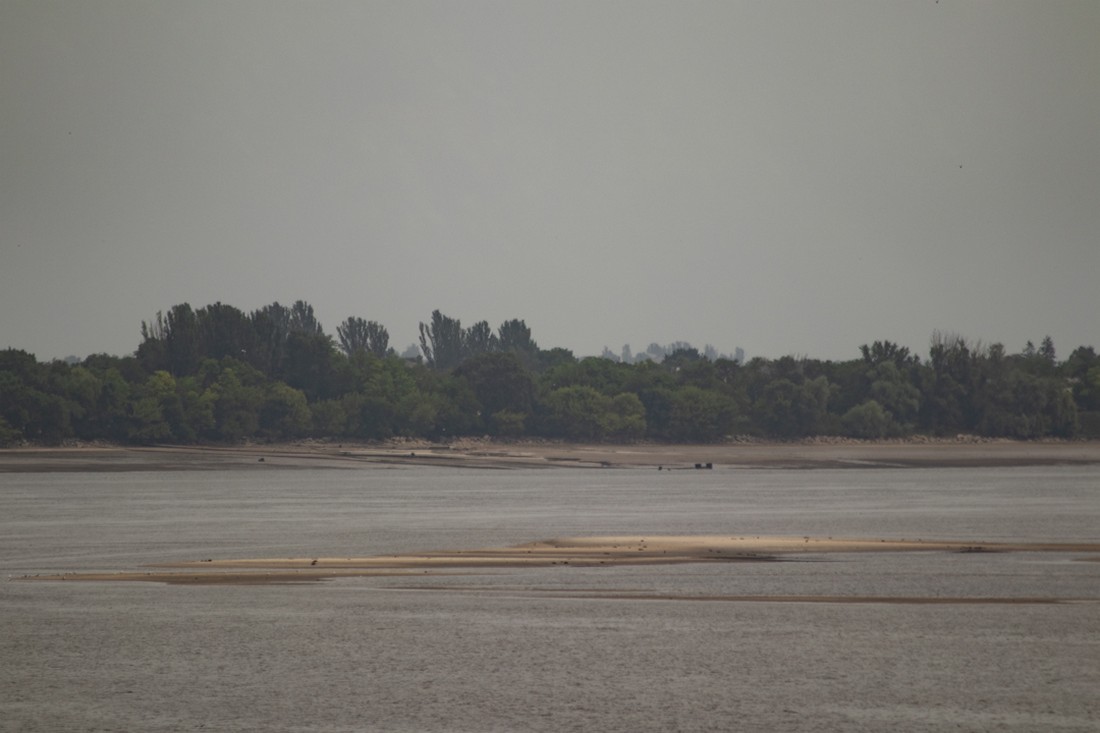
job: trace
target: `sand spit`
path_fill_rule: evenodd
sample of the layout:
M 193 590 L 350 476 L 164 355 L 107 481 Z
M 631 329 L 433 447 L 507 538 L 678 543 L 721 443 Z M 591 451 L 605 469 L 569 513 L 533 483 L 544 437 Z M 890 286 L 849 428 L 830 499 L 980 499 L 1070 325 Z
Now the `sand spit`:
M 299 558 L 210 559 L 148 566 L 156 569 L 142 572 L 99 573 L 23 577 L 18 580 L 79 581 L 141 581 L 186 584 L 254 584 L 304 582 L 345 577 L 387 577 L 415 575 L 469 574 L 484 570 L 560 566 L 584 567 L 732 562 L 766 562 L 826 553 L 909 552 L 944 553 L 1023 552 L 1054 552 L 1089 555 L 1100 552 L 1100 543 L 998 543 L 947 540 L 732 536 L 602 536 L 560 538 L 507 547 L 354 558 L 303 557 Z
M 711 463 L 712 468 L 773 468 L 780 469 L 845 468 L 985 467 L 1036 465 L 1100 465 L 1100 441 L 1035 442 L 957 438 L 872 442 L 824 439 L 792 443 L 743 442 L 707 445 L 633 444 L 629 445 L 579 444 L 544 441 L 506 443 L 468 439 L 444 443 L 419 441 L 361 444 L 306 441 L 285 444 L 206 447 L 195 446 L 26 448 L 0 450 L 0 472 L 83 472 L 245 470 L 320 468 L 345 469 L 410 465 L 484 469 L 545 468 L 599 469 L 604 468 L 645 468 L 688 472 Z
M 511 596 L 546 597 L 573 599 L 663 601 L 686 601 L 748 603 L 753 602 L 774 603 L 879 604 L 902 605 L 957 605 L 964 604 L 987 605 L 1042 605 L 1072 603 L 1100 603 L 1100 598 L 1022 597 L 920 596 L 851 596 L 829 595 L 707 595 L 661 594 L 637 592 L 610 592 L 602 590 L 564 590 L 531 588 L 515 589 L 497 587 L 482 587 L 435 585 L 416 585 L 396 588 L 405 591 L 425 591 L 494 594 L 506 593 Z

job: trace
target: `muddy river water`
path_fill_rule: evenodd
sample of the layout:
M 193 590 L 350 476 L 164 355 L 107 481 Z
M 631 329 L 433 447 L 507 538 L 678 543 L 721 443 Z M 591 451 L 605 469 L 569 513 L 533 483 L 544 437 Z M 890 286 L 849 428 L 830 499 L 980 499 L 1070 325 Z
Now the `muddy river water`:
M 470 568 L 302 583 L 187 585 L 141 582 L 33 581 L 28 576 L 144 570 L 150 564 L 212 559 L 365 556 L 512 545 L 559 537 L 697 535 L 831 537 L 1033 543 L 1100 543 L 1100 470 L 1090 466 L 797 470 L 722 468 L 710 471 L 371 468 L 99 473 L 0 474 L 0 731 L 943 731 L 1096 731 L 1100 729 L 1100 568 L 1095 552 L 924 552 L 800 553 L 776 562 L 731 562 L 665 565 Z

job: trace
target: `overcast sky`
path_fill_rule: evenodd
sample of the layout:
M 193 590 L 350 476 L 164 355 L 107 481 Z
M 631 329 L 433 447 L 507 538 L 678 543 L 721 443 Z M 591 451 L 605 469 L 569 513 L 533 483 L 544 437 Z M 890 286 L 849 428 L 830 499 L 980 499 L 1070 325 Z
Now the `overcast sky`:
M 330 335 L 347 315 L 381 322 L 402 351 L 434 308 L 467 324 L 524 318 L 542 347 L 568 347 L 580 355 L 680 340 L 765 357 L 857 358 L 859 344 L 889 338 L 924 356 L 935 329 L 1004 345 L 1011 353 L 1049 333 L 1063 359 L 1078 344 L 1100 345 L 1100 2 L 829 1 L 613 2 L 600 0 L 385 2 L 0 0 L 0 347 L 24 348 L 42 359 L 135 351 L 141 322 L 178 303 L 227 303 L 248 311 L 272 302 L 309 301 Z

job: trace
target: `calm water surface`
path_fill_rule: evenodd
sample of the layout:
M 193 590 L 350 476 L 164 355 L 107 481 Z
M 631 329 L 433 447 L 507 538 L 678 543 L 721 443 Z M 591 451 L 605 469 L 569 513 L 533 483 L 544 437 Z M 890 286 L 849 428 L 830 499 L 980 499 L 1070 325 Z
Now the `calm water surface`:
M 796 535 L 989 541 L 1100 541 L 1100 472 L 1090 467 L 988 469 L 718 470 L 713 471 L 577 470 L 468 471 L 410 467 L 328 470 L 0 475 L 0 731 L 942 731 L 1099 731 L 1100 607 L 1098 603 L 962 605 L 743 603 L 689 598 L 728 595 L 829 595 L 1099 598 L 1100 564 L 1051 553 L 821 555 L 790 562 L 649 567 L 512 569 L 419 578 L 361 578 L 302 585 L 198 587 L 137 583 L 24 583 L 7 578 L 56 572 L 139 569 L 146 563 L 231 557 L 352 556 L 504 545 L 568 535 L 627 534 Z M 638 594 L 684 597 L 680 600 L 639 600 Z

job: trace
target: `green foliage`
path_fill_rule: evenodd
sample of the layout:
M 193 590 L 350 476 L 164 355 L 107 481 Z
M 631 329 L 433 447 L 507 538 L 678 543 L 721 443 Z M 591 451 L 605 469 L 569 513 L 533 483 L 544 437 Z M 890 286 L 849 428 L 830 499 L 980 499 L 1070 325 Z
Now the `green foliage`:
M 488 422 L 494 435 L 505 437 L 518 437 L 524 435 L 529 414 L 505 409 L 491 414 Z
M 847 435 L 854 437 L 868 439 L 878 439 L 883 438 L 890 434 L 894 422 L 891 413 L 884 409 L 880 403 L 874 400 L 870 400 L 854 407 L 845 413 L 842 419 L 842 424 Z
M 350 317 L 337 327 L 340 346 L 345 355 L 350 358 L 359 353 L 369 353 L 380 358 L 385 357 L 389 351 L 389 335 L 385 327 L 374 321 L 369 321 L 356 317 Z
M 502 351 L 514 352 L 522 354 L 533 355 L 538 353 L 538 345 L 532 338 L 530 329 L 523 320 L 513 319 L 502 323 L 498 330 L 497 336 L 499 347 Z
M 1100 358 L 1092 347 L 1078 347 L 1060 364 L 1050 337 L 1011 356 L 999 343 L 986 347 L 954 335 L 934 334 L 927 362 L 888 340 L 860 347 L 860 358 L 836 363 L 788 356 L 740 363 L 678 343 L 650 350 L 661 362 L 628 358 L 577 358 L 567 349 L 540 350 L 523 320 L 505 320 L 495 334 L 484 320 L 467 329 L 438 311 L 419 329 L 426 366 L 393 356 L 386 330 L 378 323 L 350 317 L 337 328 L 339 347 L 325 334 L 309 303 L 297 300 L 290 308 L 275 303 L 248 314 L 219 302 L 195 310 L 183 302 L 141 326 L 142 340 L 134 356 L 91 355 L 82 363 L 38 363 L 32 355 L 13 349 L 0 350 L 0 444 L 57 443 L 73 438 L 141 442 L 223 442 L 294 439 L 306 436 L 369 439 L 410 436 L 444 439 L 460 435 L 545 436 L 597 441 L 650 439 L 685 442 L 719 441 L 743 432 L 783 439 L 834 433 L 872 439 L 928 432 L 947 435 L 962 432 L 1019 438 L 1100 434 Z
M 557 389 L 548 394 L 543 401 L 543 419 L 547 430 L 551 435 L 579 441 L 634 440 L 644 436 L 646 427 L 645 420 L 645 408 L 636 394 L 624 393 L 610 397 L 588 386 L 571 386 Z
M 825 376 L 820 377 L 797 384 L 789 379 L 781 378 L 767 384 L 752 407 L 757 421 L 769 434 L 786 438 L 806 436 L 816 434 L 826 417 L 831 390 L 830 384 Z
M 586 386 L 570 386 L 551 391 L 543 401 L 545 411 L 547 428 L 553 435 L 574 440 L 603 440 L 610 428 L 607 415 L 610 408 L 610 399 L 593 388 Z
M 200 352 L 204 358 L 219 359 L 229 357 L 240 359 L 245 358 L 254 348 L 255 335 L 251 321 L 243 312 L 231 306 L 215 303 L 199 310 L 196 314 L 196 319 L 199 325 L 200 341 Z
M 421 349 L 427 364 L 432 368 L 440 370 L 449 370 L 461 363 L 464 353 L 464 334 L 460 321 L 443 315 L 439 310 L 432 312 L 431 324 L 419 323 Z
M 864 363 L 870 367 L 877 367 L 884 364 L 892 364 L 897 370 L 903 370 L 908 366 L 916 363 L 916 359 L 910 355 L 909 349 L 898 345 L 888 341 L 875 341 L 871 346 L 863 345 L 860 348 Z
M 139 443 L 153 443 L 167 441 L 173 439 L 173 423 L 179 432 L 182 421 L 182 406 L 176 391 L 176 380 L 168 371 L 158 370 L 148 377 L 146 381 L 135 390 L 130 407 L 127 434 L 128 440 Z
M 10 442 L 24 440 L 48 444 L 55 444 L 72 435 L 71 418 L 71 405 L 58 390 L 57 378 L 51 380 L 50 367 L 37 363 L 33 355 L 22 351 L 8 349 L 0 352 L 0 418 L 4 419 L 6 440 Z M 58 362 L 62 371 L 68 367 Z
M 260 407 L 259 428 L 261 435 L 270 438 L 297 438 L 308 434 L 311 426 L 312 416 L 304 393 L 281 383 L 276 382 L 265 385 L 263 399 Z
M 22 432 L 12 427 L 2 415 L 0 415 L 0 447 L 6 447 L 17 444 L 23 439 Z
M 207 398 L 210 402 L 214 417 L 212 438 L 223 442 L 238 442 L 258 433 L 259 426 L 260 408 L 263 403 L 263 390 L 250 375 L 244 365 L 226 363 L 220 367 L 220 372 L 214 382 L 207 388 Z
M 1062 371 L 1071 388 L 1074 401 L 1082 411 L 1100 411 L 1100 358 L 1092 347 L 1078 347 L 1063 366 Z
M 735 408 L 732 400 L 718 392 L 690 385 L 670 393 L 670 398 L 666 437 L 676 442 L 715 442 L 725 439 L 733 431 L 735 423 Z
M 980 348 L 975 352 L 965 340 L 958 336 L 937 334 L 933 338 L 928 366 L 921 372 L 922 411 L 920 419 L 926 428 L 937 434 L 950 434 L 975 431 L 976 427 L 975 397 L 977 393 L 978 377 L 977 363 L 981 352 Z
M 313 306 L 302 300 L 298 300 L 289 309 L 288 329 L 290 333 L 297 333 L 312 336 L 320 336 L 324 334 L 322 326 L 315 316 Z
M 540 350 L 537 355 L 536 362 L 537 366 L 535 371 L 542 373 L 559 366 L 575 363 L 576 361 L 572 351 L 561 347 L 557 347 L 547 350 Z
M 480 405 L 479 413 L 486 429 L 495 432 L 499 429 L 497 415 L 503 412 L 509 434 L 515 435 L 516 416 L 520 416 L 522 422 L 532 411 L 535 394 L 535 386 L 532 376 L 522 365 L 516 353 L 484 353 L 469 359 L 454 371 L 453 377 L 466 381 Z
M 631 370 L 631 366 L 596 357 L 589 357 L 579 361 L 563 362 L 545 371 L 540 377 L 539 385 L 542 390 L 553 390 L 570 386 L 582 386 L 589 387 L 607 396 L 618 394 L 624 391 Z
M 492 331 L 487 321 L 480 321 L 465 331 L 463 335 L 463 358 L 485 354 L 499 350 L 499 341 Z
M 294 330 L 289 333 L 286 341 L 283 365 L 277 375 L 290 386 L 303 391 L 310 400 L 315 400 L 333 397 L 340 393 L 339 374 L 337 367 L 337 354 L 330 338 L 322 334 Z
M 644 437 L 647 428 L 644 406 L 637 395 L 628 392 L 619 394 L 613 397 L 609 406 L 608 433 L 607 437 L 617 440 L 633 441 Z

